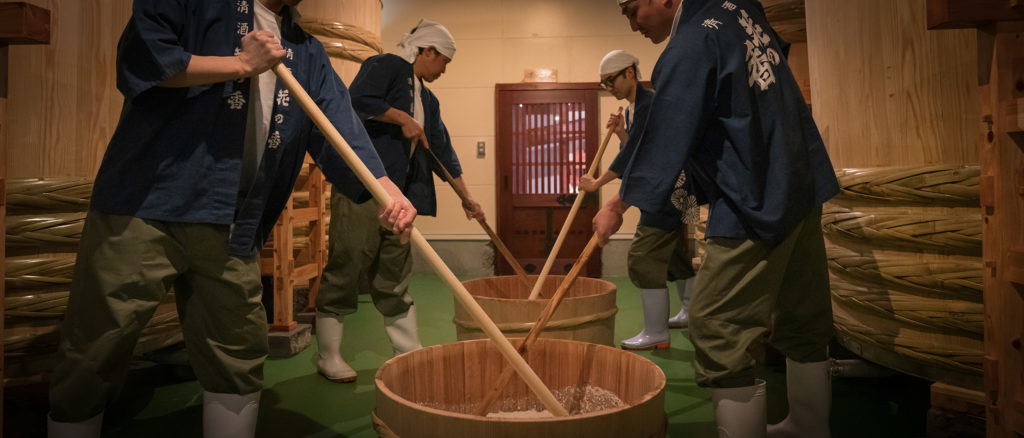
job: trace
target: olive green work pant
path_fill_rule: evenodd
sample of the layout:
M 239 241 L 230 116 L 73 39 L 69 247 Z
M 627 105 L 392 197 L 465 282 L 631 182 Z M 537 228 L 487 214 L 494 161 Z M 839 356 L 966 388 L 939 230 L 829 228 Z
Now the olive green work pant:
M 359 205 L 334 189 L 331 198 L 331 220 L 329 228 L 329 253 L 322 277 L 316 303 L 318 313 L 335 316 L 351 314 L 357 310 L 359 292 L 368 283 L 371 297 L 377 309 L 386 317 L 396 316 L 406 312 L 414 302 L 407 292 L 412 266 L 410 243 L 401 243 L 399 236 L 381 227 L 377 215 L 377 203 L 370 200 Z
M 52 377 L 50 391 L 50 417 L 59 422 L 80 422 L 99 414 L 117 394 L 123 384 L 127 367 L 140 333 L 160 303 L 173 288 L 180 322 L 190 363 L 204 390 L 217 393 L 247 394 L 259 391 L 263 388 L 263 364 L 268 353 L 266 312 L 261 302 L 262 288 L 257 257 L 242 259 L 228 254 L 229 225 L 220 225 L 168 222 L 105 214 L 93 210 L 88 213 L 83 230 L 58 352 L 61 360 Z
M 827 263 L 821 227 L 821 210 L 817 209 L 806 217 L 781 243 L 773 246 L 760 241 L 723 238 L 708 238 L 704 262 L 696 277 L 696 288 L 691 301 L 689 331 L 695 350 L 695 372 L 698 385 L 713 387 L 737 387 L 754 385 L 755 359 L 751 347 L 757 348 L 773 317 L 774 323 L 770 339 L 771 344 L 789 358 L 799 362 L 823 361 L 828 358 L 827 345 L 834 331 Z

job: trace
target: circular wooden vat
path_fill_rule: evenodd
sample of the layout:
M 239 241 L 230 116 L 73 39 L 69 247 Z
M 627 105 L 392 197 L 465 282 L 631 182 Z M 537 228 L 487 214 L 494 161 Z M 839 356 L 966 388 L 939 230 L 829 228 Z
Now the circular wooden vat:
M 302 16 L 300 23 L 302 28 L 320 40 L 331 59 L 332 65 L 344 82 L 349 85 L 358 72 L 362 61 L 368 57 L 385 52 L 381 40 L 381 13 L 383 5 L 381 0 L 305 0 L 297 7 Z
M 490 340 L 473 340 L 433 346 L 398 356 L 384 363 L 376 374 L 376 406 L 373 413 L 375 429 L 380 437 L 452 438 L 557 437 L 619 438 L 624 437 L 665 437 L 667 420 L 664 407 L 666 377 L 659 367 L 643 357 L 618 349 L 589 343 L 541 338 L 532 345 L 526 360 L 546 385 L 556 394 L 570 388 L 596 387 L 615 394 L 624 403 L 621 407 L 565 417 L 525 418 L 504 418 L 484 417 L 471 414 L 493 386 L 507 364 Z M 522 407 L 531 408 L 541 406 L 520 378 L 513 377 L 496 406 L 504 400 L 529 400 Z M 578 398 L 569 397 L 566 406 L 570 413 L 581 411 Z
M 582 341 L 606 345 L 613 345 L 615 315 L 617 311 L 616 300 L 616 288 L 613 283 L 598 279 L 579 277 L 568 291 L 550 321 L 542 332 L 541 337 Z M 552 275 L 547 277 L 538 299 L 528 300 L 530 291 L 517 276 L 498 276 L 462 282 L 465 287 L 507 337 L 525 337 L 549 301 L 546 297 L 550 297 L 566 276 Z M 467 311 L 456 299 L 454 319 L 458 340 L 482 339 L 486 337 Z M 536 281 L 537 276 L 530 276 L 531 283 Z
M 981 236 L 981 211 L 978 195 L 978 121 L 974 115 L 980 113 L 977 82 L 977 38 L 975 32 L 956 30 L 942 33 L 894 24 L 927 22 L 927 8 L 905 6 L 925 2 L 853 2 L 842 0 L 805 2 L 808 55 L 814 117 L 840 179 L 842 194 L 826 204 L 823 224 L 828 252 L 837 340 L 845 347 L 867 359 L 901 372 L 961 386 L 980 388 L 982 379 L 983 331 Z M 939 59 L 929 53 L 933 49 L 945 54 Z
M 981 256 L 981 213 L 977 206 L 978 166 L 945 165 L 896 168 L 850 169 L 838 172 L 843 193 L 825 206 L 822 221 L 827 247 L 837 339 L 844 347 L 869 360 L 904 373 L 968 388 L 981 388 L 984 344 L 982 289 L 984 272 Z

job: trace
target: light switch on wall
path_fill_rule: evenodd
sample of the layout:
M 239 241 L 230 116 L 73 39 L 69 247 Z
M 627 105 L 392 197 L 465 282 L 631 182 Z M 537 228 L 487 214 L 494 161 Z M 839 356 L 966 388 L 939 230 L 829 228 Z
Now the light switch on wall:
M 477 158 L 484 158 L 486 154 L 486 142 L 484 141 L 478 141 L 476 144 L 477 154 Z

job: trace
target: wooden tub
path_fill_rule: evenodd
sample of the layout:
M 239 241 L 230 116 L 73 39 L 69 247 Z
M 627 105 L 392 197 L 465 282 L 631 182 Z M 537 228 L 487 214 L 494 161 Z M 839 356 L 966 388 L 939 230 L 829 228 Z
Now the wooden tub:
M 616 288 L 613 283 L 598 279 L 580 277 L 575 281 L 541 335 L 546 338 L 566 339 L 614 346 L 614 324 L 617 311 L 616 300 Z M 546 280 L 538 299 L 528 300 L 530 290 L 515 276 L 492 277 L 462 282 L 466 288 L 507 337 L 524 337 L 528 332 L 565 276 L 551 275 Z M 482 339 L 486 337 L 467 311 L 455 299 L 455 312 L 454 319 L 458 340 Z M 537 276 L 530 276 L 530 282 L 536 281 Z
M 504 437 L 586 437 L 590 438 L 665 437 L 667 419 L 664 409 L 665 375 L 657 365 L 642 357 L 619 349 L 589 343 L 541 338 L 534 343 L 527 356 L 527 362 L 550 389 L 557 394 L 589 386 L 606 390 L 618 396 L 625 406 L 600 411 L 563 417 L 531 418 L 505 418 L 483 417 L 472 414 L 508 364 L 489 340 L 473 340 L 433 346 L 395 357 L 381 366 L 376 375 L 376 405 L 373 415 L 375 429 L 381 437 L 453 438 Z M 513 377 L 493 410 L 508 406 L 510 400 L 527 400 L 520 407 L 542 407 L 520 378 Z M 572 413 L 581 410 L 578 398 L 569 397 L 565 407 Z

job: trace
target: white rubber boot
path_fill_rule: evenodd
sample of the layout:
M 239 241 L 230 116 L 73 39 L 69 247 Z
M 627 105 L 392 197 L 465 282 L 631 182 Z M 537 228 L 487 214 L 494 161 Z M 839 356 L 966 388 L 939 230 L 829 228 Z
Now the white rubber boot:
M 831 400 L 831 382 L 830 371 L 831 361 L 804 363 L 797 362 L 787 358 L 787 390 L 789 406 L 788 416 L 780 423 L 768 426 L 768 438 L 794 438 L 801 437 L 830 438 L 829 419 Z
M 259 408 L 260 392 L 243 395 L 208 392 L 204 391 L 203 418 L 203 437 L 208 438 L 242 438 L 253 437 L 255 433 Z
M 393 346 L 393 353 L 395 356 L 422 348 L 418 335 L 416 309 L 415 305 L 411 305 L 407 312 L 391 317 L 384 317 L 385 326 L 385 330 Z
M 83 421 L 74 423 L 70 422 L 58 422 L 47 416 L 48 424 L 48 438 L 99 438 L 101 434 L 103 412 L 93 417 Z
M 621 341 L 621 348 L 628 350 L 666 349 L 670 347 L 670 339 L 668 328 L 669 297 L 667 288 L 661 289 L 641 289 L 642 308 L 644 319 L 644 328 L 637 336 Z
M 689 320 L 688 310 L 690 306 L 690 300 L 696 279 L 692 278 L 688 280 L 676 280 L 677 292 L 682 304 L 681 308 L 677 314 L 669 319 L 668 324 L 668 328 L 687 328 Z
M 763 380 L 757 379 L 754 386 L 731 388 L 712 388 L 712 397 L 719 438 L 764 438 L 766 434 L 766 403 L 765 384 Z
M 316 320 L 316 333 L 318 344 L 318 358 L 317 365 L 319 373 L 332 382 L 341 383 L 348 383 L 356 381 L 357 373 L 341 358 L 340 349 L 343 331 L 343 317 L 317 313 Z

